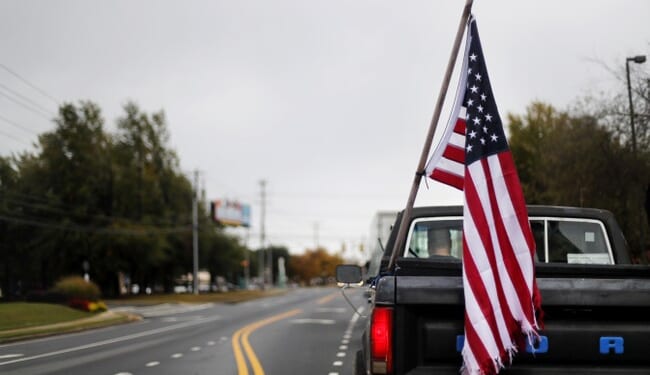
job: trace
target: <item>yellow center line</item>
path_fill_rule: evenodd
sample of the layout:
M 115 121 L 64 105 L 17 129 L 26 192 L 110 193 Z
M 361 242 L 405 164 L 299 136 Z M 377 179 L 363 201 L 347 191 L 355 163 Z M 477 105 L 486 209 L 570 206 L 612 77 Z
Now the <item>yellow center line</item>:
M 242 328 L 233 335 L 232 339 L 232 343 L 234 355 L 238 370 L 238 375 L 248 375 L 248 370 L 243 353 L 239 344 L 239 338 L 242 332 Z
M 247 375 L 249 374 L 247 365 L 240 345 L 240 341 L 253 370 L 253 375 L 264 375 L 263 369 L 248 340 L 251 333 L 257 329 L 272 323 L 289 317 L 301 313 L 302 309 L 294 309 L 281 314 L 270 317 L 247 325 L 235 332 L 232 339 L 233 350 L 238 370 L 238 375 Z

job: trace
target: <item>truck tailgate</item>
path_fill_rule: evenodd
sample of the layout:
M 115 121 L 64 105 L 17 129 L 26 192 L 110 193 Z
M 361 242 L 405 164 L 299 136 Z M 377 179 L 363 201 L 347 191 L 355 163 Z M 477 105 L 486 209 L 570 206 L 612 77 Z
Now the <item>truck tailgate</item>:
M 538 275 L 538 284 L 542 295 L 545 327 L 541 332 L 542 339 L 534 348 L 521 348 L 513 363 L 503 374 L 531 374 L 570 373 L 650 374 L 650 275 L 647 268 L 636 268 L 626 276 L 643 276 L 630 278 L 595 267 L 568 272 L 565 266 L 558 272 L 546 266 Z M 409 276 L 409 270 L 403 268 L 395 279 L 395 326 L 401 330 L 395 333 L 395 365 L 399 373 L 449 373 L 457 374 L 462 362 L 460 351 L 463 341 L 463 293 L 459 267 L 455 277 L 450 274 L 449 266 L 443 268 L 444 276 L 422 276 L 422 269 L 411 269 L 413 276 Z M 569 273 L 579 277 L 566 277 Z

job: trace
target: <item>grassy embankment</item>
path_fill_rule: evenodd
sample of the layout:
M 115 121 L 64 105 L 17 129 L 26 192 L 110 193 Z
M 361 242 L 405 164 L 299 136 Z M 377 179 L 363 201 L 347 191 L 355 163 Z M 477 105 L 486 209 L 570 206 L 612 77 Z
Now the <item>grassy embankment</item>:
M 110 311 L 102 313 L 90 313 L 55 304 L 13 302 L 15 303 L 0 303 L 0 342 L 29 337 L 34 337 L 81 330 L 122 323 L 134 320 L 132 315 L 116 313 Z M 224 293 L 215 293 L 195 295 L 191 294 L 171 294 L 167 295 L 135 296 L 105 301 L 110 306 L 123 305 L 151 305 L 163 303 L 236 303 L 283 293 L 283 290 L 270 290 L 268 291 L 239 291 Z
M 27 337 L 36 337 L 58 333 L 69 332 L 127 322 L 134 319 L 127 315 L 108 312 L 100 313 L 90 313 L 77 310 L 65 306 L 54 304 L 17 302 L 0 304 L 0 342 Z

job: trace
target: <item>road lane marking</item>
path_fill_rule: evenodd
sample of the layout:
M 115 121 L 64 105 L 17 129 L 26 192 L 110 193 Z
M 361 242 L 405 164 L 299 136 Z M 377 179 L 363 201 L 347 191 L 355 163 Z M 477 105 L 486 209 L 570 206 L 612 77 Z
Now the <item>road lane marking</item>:
M 214 321 L 222 319 L 219 315 L 201 320 L 194 320 L 160 328 L 129 335 L 113 339 L 110 339 L 88 344 L 61 350 L 39 354 L 33 356 L 20 358 L 3 362 L 0 362 L 0 366 L 43 358 L 74 352 L 97 347 L 121 342 L 175 330 Z
M 317 304 L 321 305 L 329 302 L 337 296 L 339 295 L 339 292 L 334 292 L 330 294 L 317 300 Z
M 22 357 L 25 355 L 23 354 L 7 354 L 3 355 L 0 355 L 0 359 L 8 359 L 13 358 Z
M 209 346 L 214 346 L 216 344 L 215 341 L 209 341 L 205 344 Z
M 345 358 L 347 353 L 343 350 L 348 350 L 348 345 L 350 341 L 354 327 L 359 318 L 363 314 L 364 307 L 362 306 L 354 313 L 349 322 L 347 328 L 344 333 L 343 338 L 339 347 L 340 353 L 339 351 L 336 355 L 337 358 Z M 335 361 L 332 366 L 339 367 L 343 366 L 343 361 Z M 332 374 L 337 374 L 335 373 L 329 373 Z
M 176 354 L 172 354 L 170 357 L 174 359 L 177 359 L 183 357 L 183 354 L 181 353 L 174 353 Z
M 194 352 L 200 351 L 201 349 L 201 347 L 195 346 L 196 347 L 192 347 L 190 350 Z
M 144 366 L 149 367 L 154 367 L 160 365 L 160 362 L 156 361 L 153 361 L 148 363 Z
M 344 313 L 348 310 L 346 308 L 338 307 L 320 307 L 315 310 L 315 312 L 324 313 L 329 313 L 331 312 L 336 313 Z
M 317 319 L 306 318 L 302 319 L 297 319 L 291 320 L 291 323 L 296 324 L 317 324 L 328 325 L 332 325 L 336 323 L 336 321 L 331 319 Z
M 252 332 L 264 326 L 289 317 L 293 316 L 302 312 L 302 309 L 294 309 L 250 324 L 243 327 L 236 331 L 232 338 L 232 343 L 234 355 L 238 370 L 238 375 L 249 375 L 248 368 L 244 354 L 246 355 L 253 371 L 253 375 L 264 375 L 263 369 L 249 342 L 249 337 Z

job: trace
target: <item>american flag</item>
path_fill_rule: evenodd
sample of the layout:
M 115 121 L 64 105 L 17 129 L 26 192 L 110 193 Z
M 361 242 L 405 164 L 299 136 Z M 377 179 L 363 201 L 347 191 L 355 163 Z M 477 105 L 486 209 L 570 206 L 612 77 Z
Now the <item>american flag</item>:
M 463 372 L 469 374 L 497 374 L 503 366 L 508 365 L 520 345 L 535 338 L 539 327 L 536 314 L 541 312 L 541 302 L 534 275 L 534 258 L 535 244 L 528 220 L 528 215 L 520 183 L 493 95 L 474 17 L 469 20 L 461 83 L 452 115 L 454 126 L 448 126 L 438 149 L 433 155 L 427 168 L 428 175 L 432 178 L 464 190 L 463 239 L 463 279 L 465 302 L 465 338 L 463 350 Z M 455 150 L 459 147 L 457 134 L 464 128 L 463 157 Z

